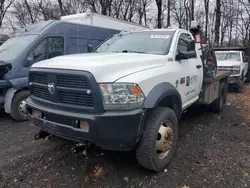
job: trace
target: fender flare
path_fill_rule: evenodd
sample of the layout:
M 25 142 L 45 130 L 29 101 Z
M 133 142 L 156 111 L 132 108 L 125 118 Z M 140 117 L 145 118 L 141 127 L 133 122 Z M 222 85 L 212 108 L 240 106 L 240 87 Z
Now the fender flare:
M 19 88 L 21 89 L 13 88 L 8 89 L 5 95 L 4 100 L 4 107 L 5 113 L 6 113 L 10 114 L 11 112 L 12 101 L 16 93 L 20 92 L 21 91 L 27 90 L 29 88 L 27 87 L 23 88 Z
M 176 88 L 171 84 L 167 82 L 165 82 L 157 85 L 153 88 L 151 90 L 147 96 L 143 104 L 143 108 L 147 109 L 151 109 L 157 107 L 160 103 L 163 100 L 167 97 L 174 97 L 178 100 L 177 104 L 175 104 L 178 109 L 179 113 L 178 112 L 177 116 L 180 116 L 182 109 L 182 100 L 180 95 Z
M 13 88 L 18 89 L 16 90 L 22 89 L 28 87 L 28 77 L 24 77 L 20 78 L 17 78 L 9 80 L 11 83 Z
M 11 114 L 11 110 L 12 100 L 15 94 L 18 90 L 13 88 L 9 88 L 11 89 L 8 89 L 5 95 L 4 100 L 4 108 L 5 112 L 9 114 L 10 112 Z

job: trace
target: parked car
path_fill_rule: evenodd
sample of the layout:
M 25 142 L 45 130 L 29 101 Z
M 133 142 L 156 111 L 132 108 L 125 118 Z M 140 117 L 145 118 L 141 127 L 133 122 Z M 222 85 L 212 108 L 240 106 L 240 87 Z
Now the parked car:
M 217 64 L 219 70 L 229 70 L 233 72 L 229 78 L 229 86 L 235 88 L 237 91 L 241 91 L 244 86 L 244 82 L 249 82 L 250 77 L 249 72 L 249 58 L 246 54 L 242 48 L 216 48 L 216 52 Z

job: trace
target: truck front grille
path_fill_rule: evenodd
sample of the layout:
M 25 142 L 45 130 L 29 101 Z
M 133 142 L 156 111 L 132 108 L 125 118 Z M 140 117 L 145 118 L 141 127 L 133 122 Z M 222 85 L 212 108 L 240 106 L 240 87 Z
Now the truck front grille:
M 29 80 L 30 92 L 31 96 L 38 101 L 41 101 L 50 105 L 58 107 L 66 107 L 74 110 L 75 109 L 88 110 L 94 112 L 99 109 L 99 112 L 103 110 L 103 104 L 100 92 L 97 84 L 94 78 L 90 73 L 86 72 L 76 71 L 71 71 L 65 70 L 55 71 L 50 69 L 46 70 L 41 69 L 30 70 Z
M 78 105 L 88 106 L 90 107 L 94 105 L 93 103 L 93 99 L 92 95 L 85 94 L 81 93 L 74 92 L 70 93 L 62 91 L 59 91 L 59 101 L 62 103 Z
M 38 73 L 34 74 L 30 74 L 30 81 L 41 84 L 43 84 L 47 85 L 48 83 L 48 75 L 46 74 L 41 73 Z
M 86 77 L 75 76 L 75 77 L 63 75 L 64 76 L 60 75 L 57 78 L 58 87 L 59 86 L 64 87 L 68 87 L 84 89 L 91 89 L 88 81 L 86 78 Z
M 48 91 L 49 90 L 43 87 L 32 87 L 31 89 L 31 93 L 35 96 L 43 99 L 48 100 L 50 99 L 50 95 Z

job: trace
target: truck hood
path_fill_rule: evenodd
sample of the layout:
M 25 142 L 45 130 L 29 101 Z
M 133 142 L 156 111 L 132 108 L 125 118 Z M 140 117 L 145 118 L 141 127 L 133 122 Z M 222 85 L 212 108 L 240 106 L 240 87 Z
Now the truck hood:
M 217 66 L 220 66 L 218 67 L 223 66 L 229 66 L 227 67 L 236 66 L 240 66 L 240 63 L 242 62 L 238 61 L 234 61 L 231 60 L 227 61 L 217 61 Z
M 88 54 L 79 54 L 62 56 L 47 60 L 36 63 L 31 68 L 44 68 L 57 69 L 80 70 L 87 71 L 93 74 L 97 82 L 113 82 L 125 76 L 141 71 L 154 68 L 165 65 L 166 61 L 166 57 L 162 55 L 141 54 L 135 53 L 92 53 Z

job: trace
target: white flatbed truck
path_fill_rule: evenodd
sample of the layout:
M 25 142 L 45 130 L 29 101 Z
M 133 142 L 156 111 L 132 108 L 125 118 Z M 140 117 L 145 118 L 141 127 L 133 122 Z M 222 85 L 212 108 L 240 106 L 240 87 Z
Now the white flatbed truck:
M 145 168 L 155 171 L 162 171 L 170 161 L 176 149 L 178 133 L 178 120 L 184 110 L 197 102 L 210 105 L 215 112 L 220 112 L 226 100 L 229 71 L 218 71 L 209 77 L 205 77 L 205 69 L 208 57 L 204 57 L 201 50 L 200 43 L 196 43 L 194 37 L 196 33 L 181 29 L 153 29 L 119 34 L 107 40 L 96 49 L 94 53 L 59 57 L 35 64 L 31 67 L 29 76 L 30 96 L 27 100 L 27 113 L 31 122 L 42 129 L 35 137 L 37 140 L 51 134 L 84 144 L 91 143 L 108 150 L 122 151 L 135 150 L 138 162 Z

